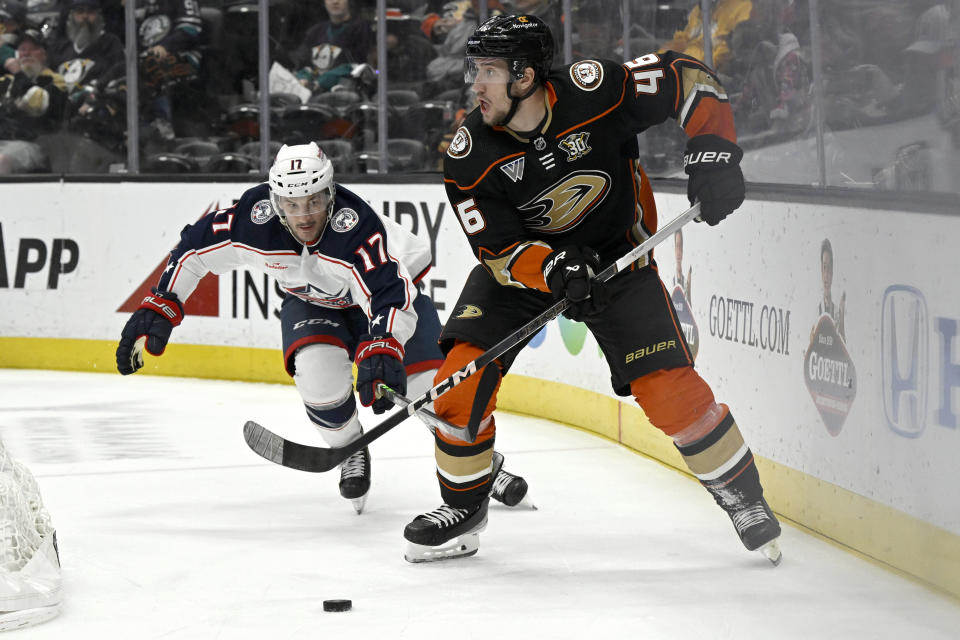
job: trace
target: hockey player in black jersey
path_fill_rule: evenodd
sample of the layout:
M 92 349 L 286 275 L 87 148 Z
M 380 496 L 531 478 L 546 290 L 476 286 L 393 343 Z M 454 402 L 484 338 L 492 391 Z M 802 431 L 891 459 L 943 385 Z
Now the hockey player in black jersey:
M 329 445 L 344 446 L 362 435 L 355 401 L 351 361 L 357 365 L 356 387 L 361 403 L 379 414 L 393 406 L 386 398 L 377 398 L 376 389 L 380 381 L 401 394 L 421 395 L 429 389 L 442 357 L 437 341 L 441 327 L 433 302 L 416 287 L 432 264 L 429 243 L 374 211 L 362 198 L 334 182 L 332 164 L 315 143 L 282 147 L 269 173 L 269 182 L 247 190 L 233 207 L 209 213 L 193 225 L 185 226 L 158 284 L 126 323 L 116 352 L 118 371 L 127 376 L 143 366 L 143 349 L 156 356 L 163 353 L 173 328 L 183 320 L 183 304 L 207 272 L 222 274 L 241 266 L 270 275 L 284 292 L 280 318 L 285 367 L 301 395 L 307 415 Z M 363 510 L 371 478 L 370 454 L 366 447 L 343 462 L 339 487 L 342 497 L 350 499 L 359 514 Z M 526 494 L 526 481 L 498 468 L 502 488 L 494 496 L 512 507 Z
M 446 358 L 435 380 L 450 376 L 564 296 L 571 302 L 567 316 L 585 322 L 604 352 L 617 394 L 632 395 L 654 425 L 673 439 L 689 468 L 729 516 L 747 550 L 761 549 L 771 561 L 779 562 L 779 524 L 765 500 L 753 456 L 727 406 L 717 403 L 709 385 L 698 375 L 670 299 L 649 254 L 601 286 L 591 278 L 655 232 L 657 215 L 649 181 L 638 163 L 637 134 L 670 118 L 676 120 L 690 136 L 684 160 L 690 202 L 700 201 L 700 219 L 714 226 L 740 206 L 745 190 L 731 108 L 716 75 L 697 59 L 670 51 L 647 54 L 623 64 L 604 60 L 584 60 L 551 71 L 553 40 L 548 28 L 534 15 L 495 16 L 479 26 L 466 45 L 465 76 L 480 103 L 455 134 L 444 161 L 446 192 L 479 263 L 472 271 L 440 339 Z M 436 412 L 453 424 L 479 427 L 474 443 L 436 432 L 437 467 L 443 506 L 414 519 L 406 528 L 407 560 L 418 561 L 472 554 L 478 550 L 478 533 L 486 524 L 495 424 L 493 412 L 499 384 L 522 345 L 436 400 Z

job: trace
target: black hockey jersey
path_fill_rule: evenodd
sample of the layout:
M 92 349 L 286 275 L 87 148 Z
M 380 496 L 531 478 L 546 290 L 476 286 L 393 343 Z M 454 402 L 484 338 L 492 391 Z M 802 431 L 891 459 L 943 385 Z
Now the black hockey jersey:
M 528 140 L 506 127 L 484 125 L 479 109 L 473 111 L 456 133 L 445 158 L 445 186 L 452 205 L 478 259 L 501 285 L 549 290 L 541 273 L 542 262 L 551 249 L 570 244 L 594 248 L 600 255 L 602 268 L 612 263 L 657 230 L 656 212 L 650 184 L 638 163 L 637 133 L 673 117 L 689 135 L 715 134 L 735 142 L 733 118 L 726 93 L 711 70 L 696 59 L 674 52 L 647 54 L 624 64 L 603 60 L 584 60 L 552 71 L 546 83 L 547 118 Z
M 287 295 L 294 295 L 309 303 L 334 309 L 360 308 L 370 317 L 370 333 L 391 332 L 403 344 L 413 335 L 418 317 L 412 304 L 417 294 L 416 284 L 432 265 L 429 243 L 391 220 L 379 215 L 357 195 L 338 185 L 333 210 L 318 241 L 308 247 L 300 243 L 283 227 L 270 202 L 269 185 L 261 184 L 246 191 L 234 206 L 209 213 L 194 224 L 185 227 L 158 284 L 160 290 L 172 292 L 185 301 L 206 273 L 223 274 L 233 269 L 244 267 L 272 276 Z
M 177 53 L 197 46 L 203 30 L 200 5 L 196 0 L 146 0 L 144 18 L 139 27 L 140 46 L 146 48 L 161 45 L 165 47 L 169 53 Z

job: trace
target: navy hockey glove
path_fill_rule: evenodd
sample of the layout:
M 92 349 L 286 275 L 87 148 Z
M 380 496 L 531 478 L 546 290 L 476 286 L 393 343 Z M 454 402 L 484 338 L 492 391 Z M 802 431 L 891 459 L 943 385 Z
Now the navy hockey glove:
M 163 353 L 173 328 L 181 323 L 184 313 L 182 304 L 174 293 L 159 291 L 153 288 L 153 295 L 145 297 L 138 308 L 124 326 L 116 353 L 118 371 L 124 375 L 132 374 L 143 366 L 143 354 L 144 342 L 139 339 L 146 337 L 145 344 L 146 350 L 157 357 Z
M 544 261 L 541 268 L 546 282 L 556 301 L 566 297 L 571 303 L 563 313 L 570 320 L 581 321 L 587 316 L 599 313 L 608 303 L 608 293 L 604 284 L 592 279 L 599 268 L 599 258 L 596 252 L 587 247 L 579 248 L 572 245 L 552 251 Z
M 356 387 L 362 406 L 372 406 L 375 414 L 380 414 L 392 408 L 393 404 L 387 398 L 376 398 L 377 385 L 381 382 L 401 395 L 406 394 L 406 372 L 403 364 L 404 352 L 402 345 L 389 333 L 361 336 L 356 350 L 355 361 L 357 368 Z
M 698 201 L 702 204 L 698 218 L 712 226 L 717 224 L 741 205 L 745 196 L 745 187 L 743 175 L 739 165 L 743 153 L 738 145 L 718 136 L 710 134 L 695 136 L 688 141 L 684 157 L 685 172 L 689 175 L 687 194 L 691 205 Z

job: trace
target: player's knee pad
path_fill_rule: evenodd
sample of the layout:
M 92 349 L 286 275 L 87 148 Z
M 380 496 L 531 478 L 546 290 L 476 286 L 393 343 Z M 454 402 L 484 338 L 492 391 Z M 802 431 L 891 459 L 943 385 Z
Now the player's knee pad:
M 633 381 L 630 386 L 634 398 L 644 411 L 651 423 L 667 435 L 674 436 L 696 422 L 715 404 L 713 392 L 692 366 L 688 366 L 654 372 Z
M 297 350 L 294 359 L 295 371 L 294 380 L 305 406 L 308 417 L 315 424 L 327 443 L 333 446 L 341 446 L 359 437 L 362 432 L 357 416 L 351 364 L 347 352 L 338 346 L 323 344 L 311 344 Z
M 438 415 L 454 425 L 461 426 L 479 426 L 476 443 L 493 438 L 495 425 L 491 417 L 496 407 L 496 398 L 502 376 L 498 365 L 493 363 L 465 380 L 435 400 L 434 409 Z M 447 355 L 434 380 L 434 384 L 438 384 L 481 356 L 484 352 L 480 347 L 464 342 L 457 342 Z

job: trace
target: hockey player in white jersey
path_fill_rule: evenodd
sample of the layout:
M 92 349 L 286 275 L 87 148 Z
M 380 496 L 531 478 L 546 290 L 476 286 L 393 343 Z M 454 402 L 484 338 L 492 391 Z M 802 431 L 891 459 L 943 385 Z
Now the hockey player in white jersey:
M 242 266 L 272 276 L 284 292 L 280 318 L 285 366 L 304 402 L 307 415 L 330 447 L 343 447 L 363 434 L 356 407 L 351 362 L 357 365 L 356 389 L 361 403 L 379 414 L 393 407 L 389 400 L 377 397 L 376 390 L 381 382 L 399 393 L 419 396 L 427 392 L 443 357 L 437 342 L 441 326 L 432 300 L 416 287 L 431 265 L 430 244 L 389 219 L 377 214 L 362 198 L 334 182 L 333 165 L 315 143 L 282 147 L 269 173 L 269 182 L 248 189 L 234 206 L 209 213 L 193 225 L 186 226 L 152 295 L 146 297 L 125 325 L 116 354 L 119 373 L 131 374 L 143 365 L 143 349 L 154 355 L 162 355 L 173 328 L 183 320 L 183 303 L 207 273 L 223 274 Z M 369 450 L 365 447 L 342 463 L 339 490 L 361 514 L 370 487 L 371 469 Z M 511 507 L 522 500 L 527 489 L 524 479 L 497 468 L 501 482 L 491 496 Z

